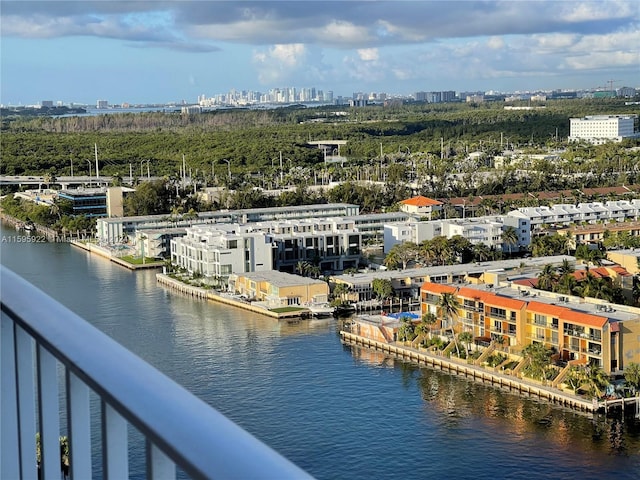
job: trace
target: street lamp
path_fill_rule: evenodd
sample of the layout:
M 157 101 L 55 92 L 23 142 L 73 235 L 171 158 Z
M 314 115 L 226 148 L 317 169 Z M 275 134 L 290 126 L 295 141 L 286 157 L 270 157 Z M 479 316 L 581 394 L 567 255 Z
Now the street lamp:
M 146 161 L 147 163 L 147 176 L 149 180 L 150 178 L 150 169 L 149 165 L 150 159 L 144 159 L 146 160 L 142 160 L 140 166 L 141 164 L 141 178 L 144 174 L 143 171 L 143 166 Z
M 225 162 L 226 162 L 228 166 L 228 175 L 229 181 L 231 181 L 231 177 L 230 164 L 230 160 L 224 159 L 221 160 Z
M 91 161 L 87 159 L 84 159 L 88 162 L 89 166 L 89 186 L 90 188 L 92 184 L 91 183 Z

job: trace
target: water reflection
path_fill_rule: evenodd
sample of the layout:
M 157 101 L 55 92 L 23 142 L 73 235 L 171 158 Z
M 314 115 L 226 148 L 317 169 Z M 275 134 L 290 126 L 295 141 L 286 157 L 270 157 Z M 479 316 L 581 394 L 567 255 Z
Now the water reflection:
M 403 362 L 386 354 L 357 346 L 350 346 L 354 359 L 371 365 L 389 367 L 393 365 L 401 374 L 401 383 L 406 390 L 415 382 L 425 403 L 425 409 L 431 414 L 434 410 L 441 413 L 449 428 L 462 428 L 470 423 L 483 423 L 482 430 L 488 430 L 510 442 L 522 442 L 526 445 L 533 438 L 542 437 L 554 455 L 565 455 L 569 464 L 575 462 L 582 467 L 586 464 L 613 464 L 611 457 L 633 457 L 636 465 L 640 454 L 640 421 L 632 416 L 624 418 L 608 418 L 601 414 L 581 413 L 548 403 L 533 397 L 524 397 L 511 392 L 505 388 L 493 387 L 425 367 Z

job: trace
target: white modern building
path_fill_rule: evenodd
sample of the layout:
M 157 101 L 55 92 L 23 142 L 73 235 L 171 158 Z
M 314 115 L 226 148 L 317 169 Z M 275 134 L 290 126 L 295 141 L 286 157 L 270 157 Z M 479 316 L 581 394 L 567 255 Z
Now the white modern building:
M 593 144 L 600 144 L 613 141 L 618 142 L 626 138 L 632 138 L 638 136 L 634 126 L 637 116 L 635 115 L 598 115 L 570 119 L 570 132 L 569 141 L 586 141 Z
M 298 206 L 215 211 L 198 213 L 197 216 L 167 214 L 98 219 L 96 228 L 98 241 L 107 244 L 118 244 L 134 236 L 136 230 L 188 227 L 201 224 L 239 223 L 243 224 L 264 221 L 287 219 L 316 218 L 350 216 L 359 216 L 359 206 L 354 204 L 334 203 L 324 204 L 304 205 Z
M 640 198 L 632 200 L 621 200 L 602 202 L 590 202 L 574 204 L 557 204 L 549 206 L 527 207 L 522 207 L 508 213 L 508 217 L 529 218 L 532 229 L 539 228 L 543 225 L 568 225 L 574 223 L 594 223 L 600 221 L 609 221 L 640 220 Z
M 226 277 L 232 273 L 236 273 L 273 270 L 273 248 L 271 236 L 262 231 L 254 231 L 252 227 L 233 224 L 225 224 L 213 226 L 203 225 L 186 228 L 186 236 L 171 239 L 171 262 L 175 265 L 185 269 L 192 274 L 201 274 L 206 277 L 220 278 Z
M 322 219 L 310 219 L 264 222 L 243 225 L 235 224 L 199 225 L 186 228 L 186 236 L 171 239 L 170 247 L 172 263 L 192 273 L 200 273 L 207 277 L 225 277 L 232 273 L 242 273 L 272 270 L 294 272 L 299 261 L 318 266 L 321 272 L 333 272 L 357 267 L 360 259 L 362 240 L 362 234 L 356 229 L 352 220 L 337 217 Z
M 396 244 L 409 241 L 418 244 L 426 240 L 431 240 L 436 237 L 441 236 L 451 238 L 458 235 L 468 240 L 474 245 L 482 243 L 491 248 L 507 251 L 510 249 L 517 252 L 521 247 L 526 247 L 530 244 L 531 238 L 530 220 L 524 215 L 514 216 L 489 216 L 427 221 L 410 221 L 384 225 L 384 252 L 388 252 Z M 517 243 L 513 245 L 505 245 L 502 240 L 502 235 L 509 226 L 516 230 L 518 237 Z

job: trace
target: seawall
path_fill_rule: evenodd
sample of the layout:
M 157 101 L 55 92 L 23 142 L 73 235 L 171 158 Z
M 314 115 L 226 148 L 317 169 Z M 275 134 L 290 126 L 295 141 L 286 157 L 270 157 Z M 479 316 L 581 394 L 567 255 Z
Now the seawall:
M 253 305 L 249 302 L 236 299 L 228 296 L 222 295 L 207 289 L 190 285 L 170 277 L 164 274 L 158 273 L 156 276 L 158 283 L 166 286 L 181 293 L 198 298 L 206 299 L 238 308 L 239 308 L 270 317 L 278 320 L 299 318 L 304 316 L 308 316 L 308 310 L 303 310 L 287 312 L 277 312 L 266 309 L 262 307 Z
M 388 353 L 400 359 L 421 365 L 426 365 L 451 374 L 455 374 L 481 382 L 501 387 L 505 387 L 522 394 L 526 394 L 548 400 L 552 403 L 584 412 L 595 412 L 604 407 L 600 403 L 587 401 L 554 388 L 533 384 L 517 378 L 495 372 L 491 372 L 480 367 L 469 364 L 463 361 L 457 361 L 450 358 L 438 356 L 417 350 L 409 347 L 379 342 L 341 330 L 340 335 L 343 342 Z
M 117 264 L 131 270 L 156 269 L 160 268 L 165 264 L 162 262 L 152 262 L 145 264 L 133 264 L 125 261 L 113 255 L 109 250 L 94 244 L 75 240 L 71 240 L 70 244 L 94 254 L 104 257 Z

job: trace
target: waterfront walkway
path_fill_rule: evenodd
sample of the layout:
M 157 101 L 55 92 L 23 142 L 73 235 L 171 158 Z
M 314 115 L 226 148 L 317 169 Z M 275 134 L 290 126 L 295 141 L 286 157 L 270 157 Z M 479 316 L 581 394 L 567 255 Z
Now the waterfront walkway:
M 463 376 L 478 381 L 496 386 L 505 387 L 522 394 L 532 395 L 575 410 L 586 412 L 595 412 L 601 409 L 607 409 L 609 402 L 589 401 L 559 389 L 524 379 L 505 374 L 468 363 L 464 360 L 437 355 L 424 349 L 407 346 L 400 342 L 386 343 L 373 340 L 341 330 L 340 335 L 345 343 L 373 349 L 388 353 L 400 359 L 422 365 L 426 365 L 449 373 Z M 640 401 L 640 397 L 629 399 L 634 402 Z
M 144 263 L 135 264 L 127 261 L 119 257 L 118 254 L 123 254 L 115 250 L 89 242 L 75 240 L 71 240 L 70 243 L 74 246 L 82 249 L 94 254 L 104 257 L 117 264 L 131 270 L 154 269 L 162 268 L 164 264 L 164 261 L 151 261 Z M 126 252 L 132 252 L 135 256 L 135 251 L 131 249 Z
M 284 311 L 271 310 L 254 302 L 243 300 L 231 295 L 213 291 L 213 290 L 206 288 L 194 286 L 173 278 L 165 274 L 158 273 L 156 276 L 158 283 L 181 293 L 197 298 L 205 299 L 247 310 L 279 320 L 292 320 L 302 318 L 311 318 L 311 311 L 307 308 L 300 308 Z

